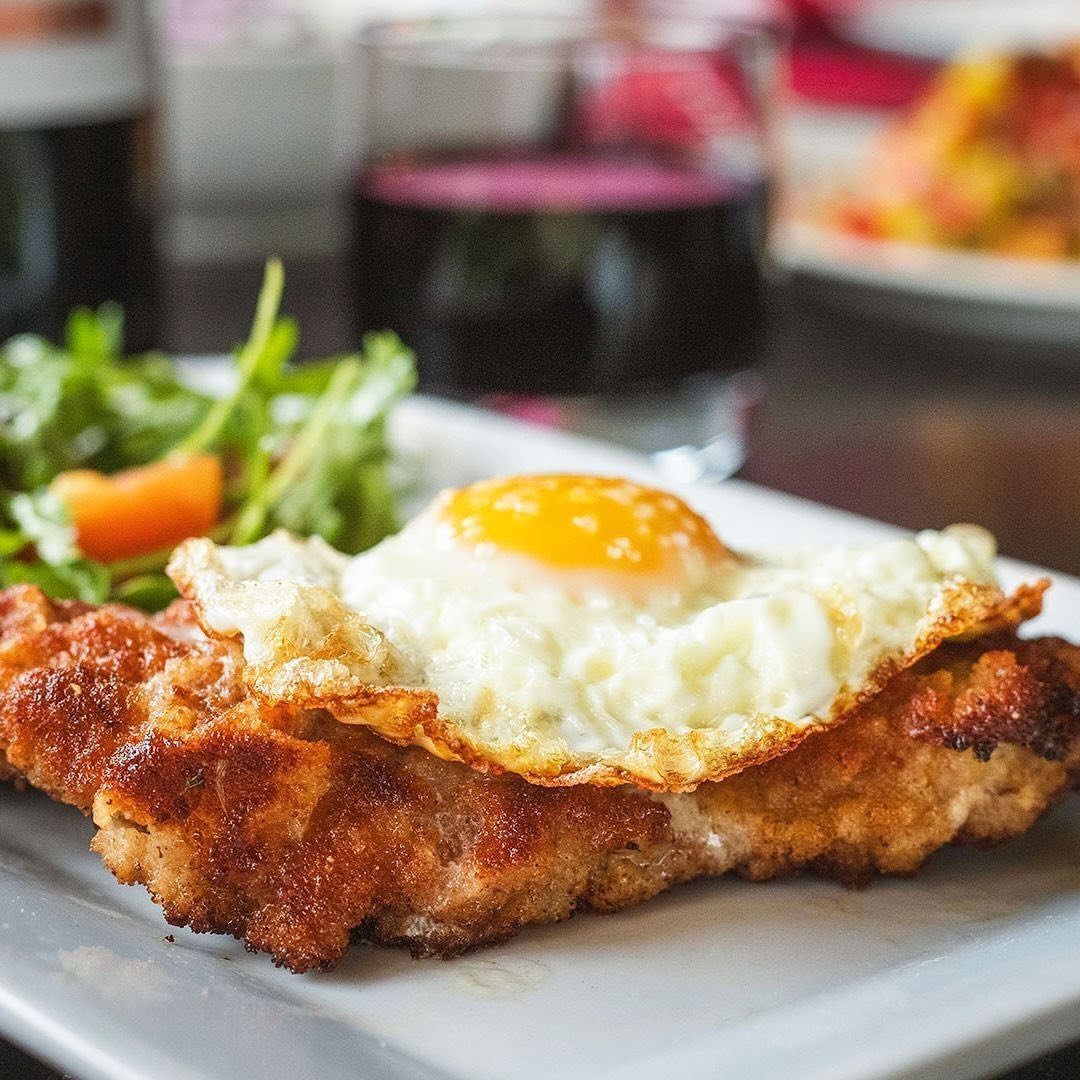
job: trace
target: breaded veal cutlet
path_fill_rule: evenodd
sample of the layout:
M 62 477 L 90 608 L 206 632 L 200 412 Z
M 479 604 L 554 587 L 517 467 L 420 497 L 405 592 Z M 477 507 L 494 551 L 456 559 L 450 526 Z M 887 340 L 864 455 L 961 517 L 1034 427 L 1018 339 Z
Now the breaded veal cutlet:
M 406 944 L 414 954 L 446 956 L 507 938 L 525 924 L 560 921 L 582 907 L 608 912 L 639 902 L 681 881 L 732 871 L 755 880 L 808 869 L 857 886 L 879 873 L 909 874 L 943 844 L 1000 842 L 1024 831 L 1080 778 L 1080 648 L 1052 638 L 1025 641 L 1008 634 L 940 648 L 831 730 L 814 735 L 789 753 L 691 793 L 658 795 L 628 786 L 543 788 L 511 775 L 491 777 L 417 749 L 395 747 L 362 728 L 338 723 L 321 711 L 266 705 L 247 687 L 238 644 L 204 637 L 184 601 L 155 618 L 121 607 L 50 601 L 33 586 L 0 592 L 0 776 L 26 782 L 92 815 L 98 828 L 92 846 L 121 882 L 145 884 L 171 924 L 235 935 L 294 971 L 331 967 L 357 937 Z

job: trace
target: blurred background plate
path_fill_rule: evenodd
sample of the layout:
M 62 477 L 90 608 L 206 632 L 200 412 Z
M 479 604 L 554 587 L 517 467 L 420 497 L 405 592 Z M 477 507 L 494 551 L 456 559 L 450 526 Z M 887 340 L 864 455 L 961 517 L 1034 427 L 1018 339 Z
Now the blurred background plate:
M 892 319 L 938 329 L 1050 344 L 1080 344 L 1080 265 L 873 240 L 831 230 L 791 217 L 779 227 L 773 242 L 773 256 L 810 288 L 827 293 L 824 299 L 837 306 L 872 313 L 886 311 Z
M 851 41 L 892 52 L 945 60 L 960 51 L 976 47 L 1008 48 L 1053 46 L 1080 34 L 1080 4 L 1072 0 L 906 0 L 876 0 L 833 15 L 837 30 Z

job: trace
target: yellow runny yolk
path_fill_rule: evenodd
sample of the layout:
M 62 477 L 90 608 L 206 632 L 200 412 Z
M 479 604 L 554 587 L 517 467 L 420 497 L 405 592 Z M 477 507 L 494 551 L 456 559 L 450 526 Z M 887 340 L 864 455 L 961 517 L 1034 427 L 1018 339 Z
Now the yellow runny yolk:
M 624 575 L 678 585 L 687 575 L 688 556 L 711 564 L 731 556 L 704 519 L 674 495 L 618 478 L 569 475 L 514 476 L 482 482 L 445 494 L 438 516 L 456 541 L 476 548 L 487 544 L 501 552 L 522 556 L 559 570 Z

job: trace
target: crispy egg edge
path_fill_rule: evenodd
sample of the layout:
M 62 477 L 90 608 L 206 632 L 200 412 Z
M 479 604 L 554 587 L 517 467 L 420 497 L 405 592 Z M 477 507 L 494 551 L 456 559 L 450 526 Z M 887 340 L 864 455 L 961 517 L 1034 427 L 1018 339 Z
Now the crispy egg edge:
M 284 630 L 288 617 L 283 614 L 269 636 L 275 656 L 265 662 L 247 665 L 244 678 L 255 694 L 268 703 L 328 711 L 338 722 L 365 726 L 393 744 L 418 746 L 445 760 L 456 760 L 487 774 L 515 773 L 534 785 L 554 787 L 578 785 L 613 786 L 628 784 L 656 792 L 690 792 L 703 783 L 720 780 L 789 752 L 811 735 L 837 726 L 858 706 L 880 693 L 889 680 L 950 639 L 960 640 L 1015 627 L 1040 613 L 1049 579 L 1040 579 L 1005 595 L 997 586 L 947 581 L 937 599 L 942 610 L 906 654 L 885 658 L 856 689 L 842 688 L 827 716 L 801 725 L 760 713 L 749 720 L 756 734 L 734 748 L 728 734 L 699 728 L 676 736 L 661 727 L 635 732 L 627 748 L 600 754 L 537 752 L 547 740 L 536 738 L 524 746 L 489 747 L 438 712 L 438 697 L 433 691 L 389 683 L 395 673 L 392 657 L 380 652 L 385 638 L 327 590 L 315 586 L 291 585 L 298 595 L 312 591 L 328 620 L 328 640 L 306 645 Z M 224 578 L 210 540 L 187 540 L 174 551 L 167 570 L 183 596 L 192 602 L 199 625 L 209 638 L 226 637 L 207 616 L 206 599 Z M 342 636 L 340 625 L 353 629 L 353 636 Z M 346 658 L 331 654 L 344 648 Z

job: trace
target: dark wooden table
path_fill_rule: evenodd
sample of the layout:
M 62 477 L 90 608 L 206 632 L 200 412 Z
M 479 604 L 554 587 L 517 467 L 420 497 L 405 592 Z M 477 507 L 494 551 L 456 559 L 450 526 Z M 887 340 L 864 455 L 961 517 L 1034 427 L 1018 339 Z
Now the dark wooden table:
M 913 330 L 880 318 L 849 314 L 822 301 L 820 294 L 789 284 L 776 292 L 769 346 L 761 368 L 767 391 L 752 417 L 746 479 L 907 527 L 937 527 L 960 520 L 978 521 L 995 532 L 1006 554 L 1080 575 L 1080 349 L 1024 345 Z M 257 265 L 167 272 L 164 344 L 178 352 L 215 352 L 244 338 L 261 272 Z M 341 267 L 331 261 L 290 265 L 285 307 L 301 319 L 303 355 L 327 354 L 348 347 L 352 339 Z M 1080 1075 L 1080 1041 L 1009 1073 L 1008 1080 L 1069 1080 Z M 56 1073 L 0 1041 L 0 1079 L 56 1080 Z

